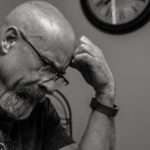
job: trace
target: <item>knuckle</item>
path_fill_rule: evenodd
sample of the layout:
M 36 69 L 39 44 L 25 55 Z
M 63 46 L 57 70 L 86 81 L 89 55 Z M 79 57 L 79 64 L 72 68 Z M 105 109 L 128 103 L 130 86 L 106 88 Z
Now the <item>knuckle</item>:
M 88 38 L 84 35 L 83 34 L 80 38 L 80 41 L 83 41 Z
M 90 50 L 90 47 L 88 45 L 82 44 L 81 43 L 80 48 L 83 50 Z

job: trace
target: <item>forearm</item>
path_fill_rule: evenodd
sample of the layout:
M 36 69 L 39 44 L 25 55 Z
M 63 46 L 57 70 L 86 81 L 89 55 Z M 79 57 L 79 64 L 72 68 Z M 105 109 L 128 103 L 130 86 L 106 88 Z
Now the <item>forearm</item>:
M 114 150 L 115 148 L 115 128 L 114 119 L 107 116 L 99 112 L 95 111 L 93 111 L 90 116 L 88 124 L 84 134 L 80 143 L 79 149 L 82 150 Z M 110 107 L 113 107 L 112 99 L 110 102 L 110 97 L 106 96 L 107 95 L 103 95 L 101 96 L 96 96 L 98 100 L 99 101 L 104 104 Z
M 114 121 L 106 116 L 107 115 L 101 114 L 98 112 L 92 112 L 87 128 L 83 137 L 80 143 L 79 149 L 82 150 L 114 150 L 109 148 L 115 147 L 114 146 L 114 139 L 111 138 L 115 136 L 111 134 L 114 134 Z

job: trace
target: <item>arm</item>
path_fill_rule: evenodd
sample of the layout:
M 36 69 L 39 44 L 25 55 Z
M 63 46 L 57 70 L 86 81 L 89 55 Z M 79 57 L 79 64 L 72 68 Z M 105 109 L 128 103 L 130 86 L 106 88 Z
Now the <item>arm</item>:
M 82 139 L 80 145 L 80 149 L 83 150 L 91 150 L 89 149 L 96 150 L 115 150 L 115 130 L 114 119 L 107 116 L 99 112 L 95 111 L 93 111 L 90 116 L 88 124 Z M 97 98 L 102 104 L 101 100 L 105 100 L 105 101 L 109 100 L 109 98 L 107 99 L 104 95 L 103 99 L 101 96 L 100 98 L 100 100 L 98 96 Z M 102 103 L 106 105 L 108 104 L 104 103 Z M 109 101 L 107 102 L 109 103 Z M 111 105 L 107 105 L 109 106 Z
M 102 114 L 99 114 L 99 112 L 93 112 L 90 117 L 89 123 L 84 135 L 81 141 L 79 150 L 114 150 L 114 139 L 112 142 L 111 137 L 112 136 L 114 136 L 113 129 L 114 131 L 114 125 L 113 120 L 110 119 L 106 116 Z
M 98 101 L 99 102 L 107 106 L 112 107 L 114 103 L 115 89 L 114 79 L 112 74 L 109 68 L 101 50 L 94 44 L 88 39 L 84 36 L 80 39 L 79 45 L 76 48 L 72 62 L 72 66 L 80 71 L 87 83 L 88 83 L 94 88 L 95 92 L 95 96 Z M 101 113 L 96 111 L 92 111 L 89 120 L 87 127 L 79 145 L 77 149 L 80 150 L 114 150 L 115 148 L 115 130 L 114 119 L 107 116 Z M 62 150 L 66 150 L 70 147 L 71 148 L 71 146 L 62 149 Z

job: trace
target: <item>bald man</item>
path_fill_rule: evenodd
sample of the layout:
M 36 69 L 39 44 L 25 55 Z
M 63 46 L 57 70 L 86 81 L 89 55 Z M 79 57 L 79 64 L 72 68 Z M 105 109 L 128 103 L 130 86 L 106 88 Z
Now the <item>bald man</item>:
M 77 43 L 79 44 L 75 46 L 76 41 L 74 32 L 71 26 L 61 13 L 54 7 L 48 3 L 39 1 L 31 1 L 23 4 L 14 9 L 5 19 L 0 29 L 0 150 L 59 150 L 114 150 L 114 117 L 116 114 L 117 110 L 114 105 L 115 86 L 113 76 L 100 49 L 86 37 L 82 36 Z M 48 94 L 53 94 L 53 91 L 69 84 L 68 80 L 64 76 L 66 69 L 70 66 L 75 68 L 81 72 L 85 81 L 93 87 L 95 91 L 95 96 L 91 103 L 92 112 L 86 130 L 80 143 L 76 144 L 72 138 L 68 136 L 65 130 L 61 125 L 59 116 L 58 115 L 50 101 L 46 96 Z

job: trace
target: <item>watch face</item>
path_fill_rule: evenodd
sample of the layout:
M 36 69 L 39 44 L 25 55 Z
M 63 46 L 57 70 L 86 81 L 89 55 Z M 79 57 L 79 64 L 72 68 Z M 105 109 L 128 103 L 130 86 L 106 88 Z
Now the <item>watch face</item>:
M 121 32 L 125 32 L 136 29 L 137 28 L 147 22 L 150 15 L 150 0 L 81 0 L 82 7 L 86 15 L 90 21 L 98 27 L 105 30 L 114 32 L 116 30 L 117 34 L 118 33 Z

